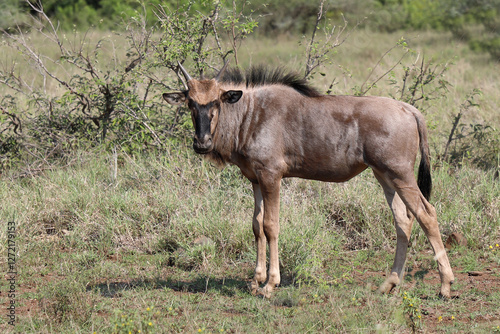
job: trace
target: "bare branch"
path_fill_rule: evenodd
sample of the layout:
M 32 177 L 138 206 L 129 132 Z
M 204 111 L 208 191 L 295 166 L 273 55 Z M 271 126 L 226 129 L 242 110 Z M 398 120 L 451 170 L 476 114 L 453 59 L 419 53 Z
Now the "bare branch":
M 7 112 L 7 111 L 4 107 L 0 105 L 0 111 L 4 114 L 10 117 L 11 120 L 11 124 L 13 124 L 14 128 L 13 130 L 15 134 L 19 134 L 18 131 L 19 128 L 19 132 L 22 132 L 22 125 L 21 121 L 18 116 L 17 116 L 14 114 Z M 3 130 L 0 133 L 6 131 L 7 129 L 7 128 Z
M 360 88 L 360 95 L 364 95 L 375 86 L 377 82 L 378 82 L 393 70 L 396 66 L 400 64 L 404 58 L 411 51 L 407 50 L 400 58 L 391 68 L 376 79 L 365 89 L 363 89 L 366 84 L 374 72 L 376 68 L 380 65 L 383 59 L 393 50 L 400 45 L 396 44 L 385 52 L 379 59 L 368 75 L 363 83 Z
M 322 0 L 319 6 L 319 8 L 316 19 L 315 25 L 313 29 L 312 35 L 308 46 L 306 49 L 306 57 L 307 55 L 306 64 L 306 71 L 304 77 L 307 78 L 312 71 L 315 66 L 314 65 L 315 61 L 311 59 L 314 57 L 312 51 L 315 40 L 316 32 L 319 28 L 319 24 L 323 15 L 324 5 L 325 0 Z
M 325 0 L 322 0 L 319 6 L 314 28 L 305 51 L 305 67 L 304 78 L 307 79 L 311 76 L 315 69 L 321 66 L 324 62 L 328 61 L 328 56 L 332 53 L 334 49 L 342 45 L 350 35 L 359 25 L 362 21 L 358 22 L 350 31 L 346 31 L 348 23 L 344 16 L 342 14 L 343 26 L 333 26 L 327 29 L 326 26 L 323 31 L 325 40 L 321 42 L 316 42 L 317 35 L 317 31 L 321 29 L 319 27 L 322 20 L 327 11 L 325 7 Z

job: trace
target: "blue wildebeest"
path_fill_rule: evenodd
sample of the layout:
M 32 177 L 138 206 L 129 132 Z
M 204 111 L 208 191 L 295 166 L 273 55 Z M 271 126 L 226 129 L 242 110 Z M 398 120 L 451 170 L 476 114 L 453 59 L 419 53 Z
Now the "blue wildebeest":
M 440 235 L 435 209 L 428 201 L 431 191 L 429 152 L 426 128 L 422 114 L 409 104 L 383 97 L 328 96 L 320 94 L 303 79 L 278 69 L 253 68 L 244 74 L 237 69 L 225 70 L 227 63 L 214 79 L 193 79 L 179 63 L 179 68 L 185 79 L 179 76 L 186 86 L 184 91 L 163 94 L 163 98 L 172 105 L 186 104 L 190 109 L 195 130 L 193 146 L 194 150 L 219 164 L 231 163 L 237 165 L 243 174 L 252 183 L 255 203 L 253 225 L 257 251 L 255 274 L 250 286 L 253 293 L 268 297 L 280 281 L 278 249 L 280 192 L 281 178 L 295 177 L 333 182 L 345 182 L 370 167 L 382 187 L 394 217 L 397 236 L 397 248 L 391 273 L 380 288 L 381 292 L 388 292 L 402 280 L 407 249 L 414 216 L 423 229 L 434 251 L 441 280 L 440 295 L 450 298 L 450 288 L 454 278 Z M 414 167 L 418 150 L 421 155 L 417 181 L 414 174 Z M 266 241 L 269 246 L 269 273 L 266 272 Z

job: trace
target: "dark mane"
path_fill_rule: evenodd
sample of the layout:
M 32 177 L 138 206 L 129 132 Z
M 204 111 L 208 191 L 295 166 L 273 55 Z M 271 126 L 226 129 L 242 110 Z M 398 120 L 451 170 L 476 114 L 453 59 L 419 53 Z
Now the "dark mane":
M 309 84 L 306 80 L 295 73 L 285 71 L 285 69 L 281 67 L 270 69 L 264 66 L 258 66 L 249 68 L 244 75 L 239 68 L 232 68 L 225 71 L 220 82 L 234 84 L 246 84 L 246 87 L 251 87 L 278 84 L 289 86 L 301 94 L 308 97 L 317 97 L 321 95 L 316 89 L 309 85 Z

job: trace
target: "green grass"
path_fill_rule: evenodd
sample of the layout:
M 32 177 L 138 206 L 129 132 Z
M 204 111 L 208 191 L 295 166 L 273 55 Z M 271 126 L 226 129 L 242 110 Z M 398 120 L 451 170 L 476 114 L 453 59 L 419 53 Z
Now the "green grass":
M 491 332 L 499 325 L 500 251 L 495 245 L 500 242 L 500 182 L 494 177 L 495 169 L 480 169 L 465 158 L 460 168 L 434 160 L 432 202 L 436 208 L 443 238 L 460 231 L 467 239 L 467 246 L 449 250 L 449 257 L 457 279 L 452 289 L 453 300 L 438 299 L 439 278 L 428 241 L 419 226 L 415 223 L 407 263 L 407 273 L 403 286 L 390 295 L 379 295 L 376 290 L 390 271 L 396 241 L 392 218 L 381 188 L 368 170 L 346 184 L 332 184 L 288 178 L 282 182 L 280 253 L 282 284 L 273 297 L 267 300 L 251 296 L 247 287 L 256 257 L 251 226 L 253 199 L 250 185 L 235 167 L 218 170 L 194 154 L 188 142 L 167 142 L 164 154 L 146 153 L 133 156 L 119 150 L 116 156 L 99 148 L 74 152 L 60 165 L 49 165 L 31 176 L 28 165 L 2 172 L 1 181 L 0 240 L 7 240 L 7 221 L 16 221 L 16 263 L 17 267 L 16 328 L 7 323 L 6 310 L 0 317 L 0 331 L 5 332 L 42 333 L 126 333 L 205 332 L 218 333 L 411 332 L 411 327 L 423 332 Z M 426 114 L 433 156 L 442 154 L 453 117 L 468 92 L 476 87 L 483 91 L 479 107 L 464 114 L 463 123 L 484 122 L 499 128 L 498 64 L 488 61 L 486 55 L 472 53 L 464 44 L 450 40 L 449 35 L 425 32 L 411 42 L 411 47 L 440 62 L 456 57 L 446 77 L 453 85 L 445 98 L 428 102 Z M 334 57 L 336 65 L 326 68 L 327 77 L 316 76 L 313 84 L 325 91 L 333 78 L 337 78 L 333 93 L 352 94 L 352 87 L 361 85 L 382 54 L 399 40 L 401 33 L 383 34 L 360 30 L 351 36 Z M 255 63 L 287 64 L 288 68 L 301 68 L 302 56 L 296 38 L 280 36 L 275 39 L 248 39 L 240 50 L 240 59 L 244 65 Z M 395 88 L 383 79 L 369 94 L 389 96 Z M 379 75 L 398 59 L 397 52 L 386 57 L 374 76 Z M 0 304 L 5 311 L 10 300 L 6 295 L 7 281 L 1 280 Z M 202 235 L 214 241 L 205 245 L 193 244 Z M 410 294 L 418 307 L 405 303 L 404 292 Z M 8 267 L 5 255 L 0 258 L 0 267 Z M 6 242 L 1 242 L 0 251 L 7 255 Z M 482 276 L 467 276 L 472 271 L 482 272 Z M 410 314 L 421 315 L 418 323 Z M 345 75 L 342 69 L 349 69 L 350 75 Z
M 171 147 L 169 154 L 132 157 L 120 152 L 117 177 L 113 180 L 111 156 L 103 152 L 81 153 L 72 167 L 48 171 L 36 177 L 18 179 L 4 178 L 0 199 L 9 206 L 2 213 L 2 221 L 14 220 L 17 224 L 18 320 L 16 332 L 128 332 L 121 329 L 155 332 L 290 332 L 330 332 L 401 331 L 408 327 L 400 292 L 388 296 L 378 295 L 376 289 L 390 269 L 395 243 L 391 218 L 380 188 L 369 171 L 345 184 L 331 184 L 294 179 L 283 181 L 280 248 L 283 273 L 282 286 L 269 301 L 251 296 L 246 285 L 252 274 L 255 255 L 251 230 L 252 199 L 250 186 L 233 167 L 220 171 L 191 154 L 186 146 Z M 407 265 L 409 270 L 418 270 L 415 274 L 408 273 L 402 289 L 422 299 L 427 314 L 422 314 L 421 329 L 466 330 L 474 317 L 478 333 L 488 329 L 498 312 L 494 294 L 480 286 L 471 290 L 463 272 L 489 269 L 492 290 L 499 287 L 500 250 L 490 251 L 489 246 L 499 242 L 499 209 L 500 187 L 490 174 L 465 167 L 456 171 L 442 167 L 434 172 L 436 205 L 443 235 L 461 230 L 469 240 L 468 247 L 449 252 L 452 265 L 458 278 L 452 294 L 460 298 L 447 301 L 437 299 L 439 280 L 428 242 L 419 227 L 415 227 Z M 215 242 L 204 246 L 193 245 L 194 239 L 203 234 Z M 465 303 L 474 303 L 476 310 L 465 317 Z M 2 329 L 11 330 L 2 317 Z M 4 306 L 8 298 L 2 296 L 1 302 Z

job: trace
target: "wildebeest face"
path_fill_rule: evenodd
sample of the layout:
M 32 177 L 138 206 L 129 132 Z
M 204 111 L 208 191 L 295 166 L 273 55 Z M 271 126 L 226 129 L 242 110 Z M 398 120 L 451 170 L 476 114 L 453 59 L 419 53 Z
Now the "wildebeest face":
M 236 91 L 234 90 L 226 91 L 221 88 L 216 80 L 192 80 L 187 83 L 188 90 L 184 92 L 176 92 L 163 94 L 163 98 L 169 103 L 175 105 L 186 103 L 190 110 L 195 131 L 193 145 L 195 152 L 201 154 L 205 154 L 211 152 L 214 148 L 213 136 L 216 130 L 221 110 L 222 103 L 235 103 L 242 97 L 242 91 Z

